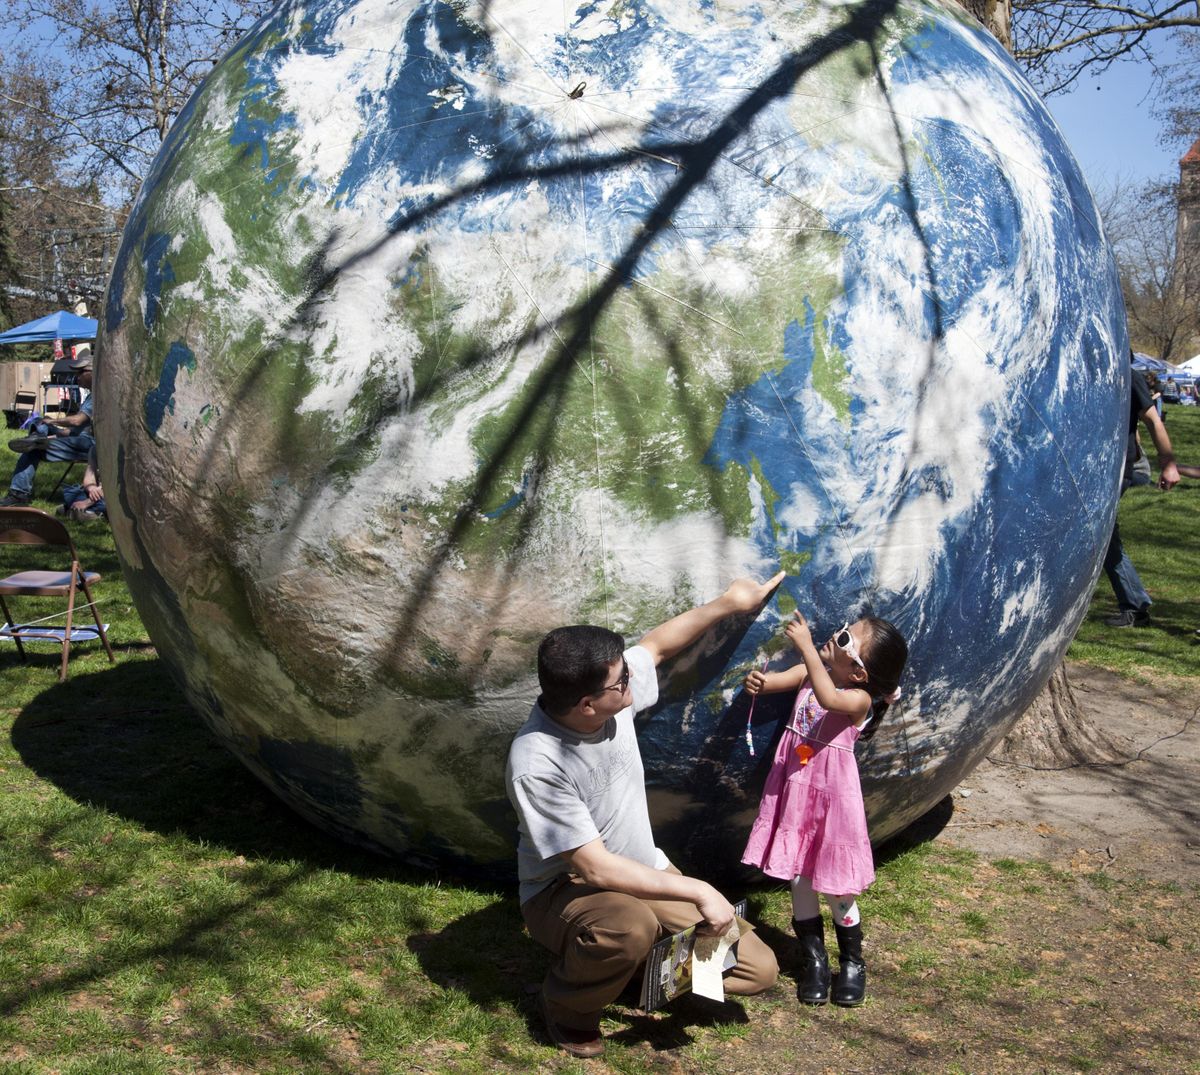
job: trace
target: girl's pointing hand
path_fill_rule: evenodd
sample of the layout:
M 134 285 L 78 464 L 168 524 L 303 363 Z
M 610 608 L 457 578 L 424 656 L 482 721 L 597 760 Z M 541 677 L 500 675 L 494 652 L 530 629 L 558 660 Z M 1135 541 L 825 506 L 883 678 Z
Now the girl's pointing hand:
M 798 609 L 794 614 L 794 618 L 788 625 L 785 633 L 797 651 L 801 651 L 804 645 L 812 645 L 811 633 L 806 618 Z

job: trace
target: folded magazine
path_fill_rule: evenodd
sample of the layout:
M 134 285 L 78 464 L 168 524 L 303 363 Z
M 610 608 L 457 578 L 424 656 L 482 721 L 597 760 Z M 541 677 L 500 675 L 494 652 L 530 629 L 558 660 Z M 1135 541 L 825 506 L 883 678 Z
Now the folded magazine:
M 647 957 L 641 993 L 641 1008 L 647 1012 L 664 1005 L 676 997 L 692 990 L 692 959 L 696 938 L 694 925 L 666 937 L 654 944 Z M 743 934 L 751 928 L 743 921 L 747 902 L 743 899 L 733 906 Z M 736 965 L 737 942 L 726 953 L 723 971 Z

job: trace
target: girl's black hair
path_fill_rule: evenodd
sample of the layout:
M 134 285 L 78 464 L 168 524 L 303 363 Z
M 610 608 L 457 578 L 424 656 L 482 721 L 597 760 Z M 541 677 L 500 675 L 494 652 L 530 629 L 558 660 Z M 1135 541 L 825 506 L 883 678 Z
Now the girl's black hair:
M 863 742 L 872 738 L 890 705 L 886 698 L 894 692 L 898 686 L 906 664 L 908 655 L 908 645 L 900 631 L 889 621 L 876 617 L 863 617 L 869 629 L 869 638 L 863 648 L 862 659 L 868 675 L 866 687 L 872 699 L 871 719 L 860 737 Z

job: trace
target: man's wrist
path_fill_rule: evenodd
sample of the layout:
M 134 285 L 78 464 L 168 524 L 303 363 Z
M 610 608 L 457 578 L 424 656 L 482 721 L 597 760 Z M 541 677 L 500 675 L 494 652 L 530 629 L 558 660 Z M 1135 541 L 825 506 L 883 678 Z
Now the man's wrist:
M 689 887 L 691 890 L 688 895 L 688 902 L 699 904 L 708 898 L 713 890 L 710 884 L 698 878 L 686 875 L 684 875 L 687 881 L 691 883 Z
M 710 609 L 716 622 L 730 615 L 735 611 L 731 597 L 727 591 L 703 607 Z

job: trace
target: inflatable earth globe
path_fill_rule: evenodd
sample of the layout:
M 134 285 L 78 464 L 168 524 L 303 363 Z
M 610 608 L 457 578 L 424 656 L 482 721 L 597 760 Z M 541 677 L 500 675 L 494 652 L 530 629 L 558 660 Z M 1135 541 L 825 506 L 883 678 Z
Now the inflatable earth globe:
M 144 185 L 126 228 L 103 313 L 97 411 L 113 527 L 130 587 L 155 645 L 213 731 L 277 794 L 324 829 L 415 862 L 511 873 L 516 824 L 502 782 L 507 746 L 537 695 L 535 647 L 549 628 L 580 621 L 607 625 L 629 639 L 720 592 L 735 576 L 789 574 L 757 616 L 726 625 L 663 669 L 663 698 L 638 719 L 656 836 L 679 864 L 737 862 L 788 701 L 751 708 L 739 685 L 749 668 L 794 661 L 781 629 L 799 607 L 819 640 L 866 612 L 894 620 L 911 643 L 901 699 L 859 755 L 873 839 L 885 839 L 937 802 L 983 757 L 1046 683 L 1084 615 L 1113 522 L 1129 362 L 1120 290 L 1094 204 L 1054 123 L 997 42 L 954 5 L 916 0 L 852 3 L 751 0 L 487 0 L 285 0 L 213 70 L 178 119 Z

